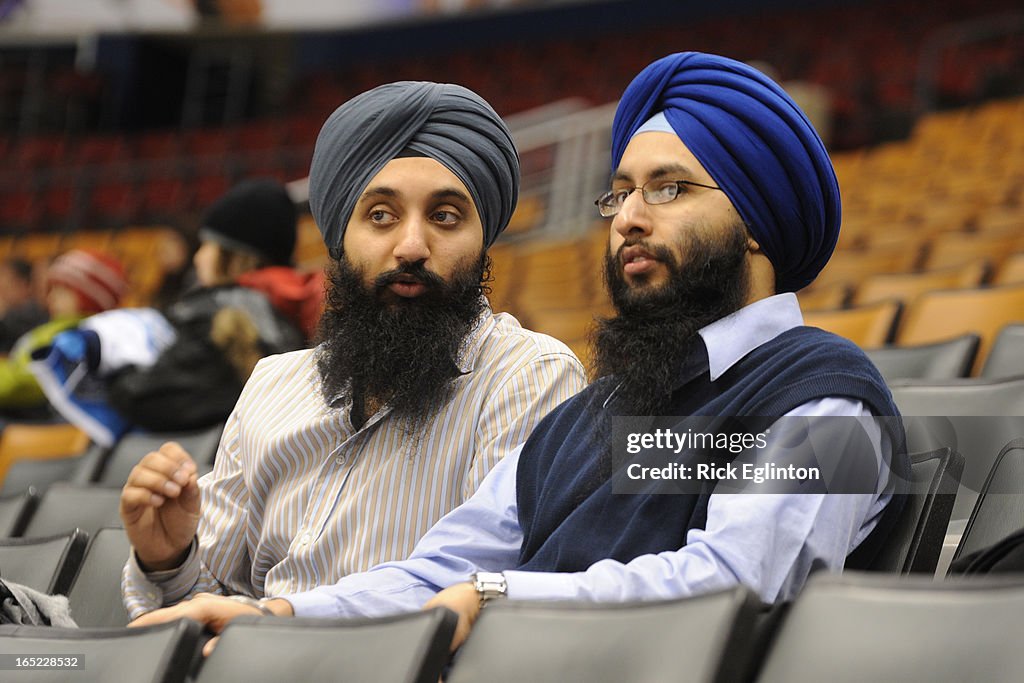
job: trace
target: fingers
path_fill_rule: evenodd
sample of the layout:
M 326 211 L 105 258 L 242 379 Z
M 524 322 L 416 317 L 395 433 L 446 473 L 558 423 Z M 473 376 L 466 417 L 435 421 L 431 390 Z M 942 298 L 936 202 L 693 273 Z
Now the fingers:
M 430 600 L 424 604 L 423 609 L 430 609 L 436 607 L 443 607 L 454 611 L 459 617 L 450 648 L 454 652 L 466 640 L 479 613 L 480 607 L 479 596 L 472 584 L 467 582 L 454 585 L 438 593 Z
M 173 606 L 155 610 L 139 617 L 128 624 L 129 627 L 139 627 L 155 625 L 183 618 L 189 618 L 205 626 L 212 626 L 218 615 L 216 607 L 216 602 L 224 598 L 207 593 L 198 593 L 191 599 L 183 601 Z
M 184 613 L 190 604 L 188 601 L 174 606 L 153 611 L 139 617 L 128 624 L 129 628 L 151 626 L 168 622 L 181 618 L 188 617 Z
M 133 468 L 122 491 L 121 503 L 123 511 L 130 513 L 140 507 L 148 506 L 159 507 L 169 498 L 177 498 L 183 494 L 190 496 L 195 495 L 196 465 L 187 452 L 174 442 L 167 442 L 157 451 L 150 452 Z

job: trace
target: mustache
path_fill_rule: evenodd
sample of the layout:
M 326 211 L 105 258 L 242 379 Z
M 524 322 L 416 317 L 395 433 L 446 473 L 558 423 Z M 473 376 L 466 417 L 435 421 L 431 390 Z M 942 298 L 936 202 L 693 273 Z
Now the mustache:
M 378 291 L 398 282 L 408 282 L 410 278 L 430 289 L 436 289 L 445 286 L 445 281 L 441 276 L 427 268 L 421 260 L 413 263 L 403 263 L 397 268 L 383 272 L 374 279 L 374 286 Z
M 614 258 L 617 263 L 622 263 L 622 254 L 625 249 L 631 247 L 638 246 L 653 256 L 655 259 L 664 263 L 674 264 L 676 260 L 675 256 L 670 248 L 663 244 L 653 245 L 643 240 L 626 240 L 617 248 Z

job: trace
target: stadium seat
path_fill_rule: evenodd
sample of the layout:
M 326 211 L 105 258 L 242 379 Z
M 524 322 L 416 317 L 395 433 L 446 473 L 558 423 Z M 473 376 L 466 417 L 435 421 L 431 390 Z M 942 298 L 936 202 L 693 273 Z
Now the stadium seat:
M 91 536 L 102 527 L 111 525 L 120 526 L 119 507 L 121 488 L 115 488 L 87 485 L 78 485 L 63 482 L 53 484 L 41 497 L 37 507 L 24 532 L 24 536 L 39 537 L 62 533 L 78 527 Z
M 834 254 L 815 281 L 815 286 L 823 286 L 839 283 L 850 284 L 861 281 L 868 276 L 887 273 L 909 273 L 916 265 L 918 258 L 916 251 L 901 245 L 896 247 L 861 250 L 839 250 Z
M 69 456 L 81 453 L 88 447 L 89 439 L 85 433 L 73 425 L 64 423 L 56 424 L 21 424 L 15 423 L 6 425 L 0 435 L 0 481 L 2 481 L 10 464 L 19 459 L 40 459 Z
M 131 470 L 148 452 L 159 449 L 161 445 L 169 441 L 178 442 L 185 450 L 191 454 L 197 465 L 212 463 L 223 429 L 223 423 L 205 429 L 186 432 L 155 433 L 151 432 L 131 432 L 122 436 L 108 454 L 94 480 L 98 483 L 109 486 L 123 486 Z
M 30 488 L 25 491 L 17 494 L 0 497 L 0 537 L 15 537 L 21 535 L 38 503 L 39 497 L 35 489 Z
M 896 335 L 896 343 L 903 345 L 915 345 L 945 340 L 964 333 L 976 333 L 982 338 L 975 364 L 976 369 L 981 367 L 997 334 L 1006 324 L 1024 321 L 1024 284 L 1018 284 L 986 289 L 950 290 L 931 292 L 923 295 L 913 304 L 908 307 Z
M 1024 527 L 1024 439 L 1015 439 L 1007 444 L 998 455 L 987 480 L 982 488 L 954 556 L 954 560 L 991 545 L 1012 533 Z
M 838 576 L 821 572 L 812 577 L 783 620 L 757 679 L 758 683 L 861 683 L 865 681 L 928 681 L 932 683 L 983 681 L 990 683 L 1017 682 L 1024 667 L 1024 649 L 1015 646 L 1011 634 L 1017 632 L 1024 605 L 1024 580 L 984 580 L 935 582 L 929 577 L 896 577 L 848 572 Z
M 123 604 L 121 594 L 121 574 L 131 547 L 124 530 L 118 527 L 109 527 L 98 530 L 92 538 L 85 552 L 80 569 L 73 582 L 68 593 L 71 616 L 80 627 L 123 627 L 130 621 Z
M 846 338 L 863 348 L 879 347 L 889 342 L 902 305 L 894 299 L 862 307 L 829 311 L 811 311 L 804 314 L 804 321 L 807 326 L 818 327 Z
M 0 539 L 0 575 L 4 580 L 15 582 L 46 593 L 66 594 L 82 560 L 89 535 L 75 528 L 72 532 L 45 538 L 14 538 Z
M 925 264 L 926 268 L 930 270 L 959 266 L 976 259 L 983 258 L 998 268 L 1006 256 L 1017 251 L 1021 245 L 1021 238 L 1018 231 L 994 235 L 955 232 L 945 233 L 933 239 Z
M 886 381 L 901 379 L 919 379 L 940 380 L 966 377 L 972 365 L 980 339 L 977 335 L 968 334 L 948 341 L 916 346 L 889 346 L 873 349 L 867 349 L 865 353 L 878 369 Z
M 953 520 L 967 519 L 1000 449 L 1011 440 L 1024 435 L 1024 378 L 1002 380 L 967 379 L 942 381 L 899 380 L 889 383 L 893 398 L 903 417 L 907 430 L 908 451 L 921 452 L 947 446 L 961 453 L 965 460 L 963 476 L 952 515 Z
M 952 449 L 944 448 L 928 452 L 911 454 L 911 476 L 910 489 L 901 518 L 868 570 L 903 574 L 914 573 L 933 573 L 938 562 L 963 468 L 963 457 Z
M 0 626 L 0 652 L 8 662 L 13 656 L 30 654 L 41 657 L 80 657 L 81 666 L 77 669 L 55 670 L 24 670 L 10 673 L 12 680 L 29 683 L 48 683 L 58 681 L 74 681 L 80 683 L 179 683 L 185 681 L 196 652 L 201 629 L 198 623 L 183 619 L 145 628 L 81 629 L 6 625 Z
M 59 458 L 53 458 L 41 460 L 23 459 L 15 461 L 9 468 L 0 489 L 0 495 L 6 496 L 21 493 L 31 488 L 35 489 L 41 494 L 52 484 L 59 481 L 75 481 L 79 473 L 87 463 L 87 459 L 93 446 L 83 455 L 70 456 Z
M 985 378 L 1003 378 L 1024 375 L 1024 324 L 1008 324 L 999 331 L 979 375 Z
M 1005 260 L 993 277 L 992 284 L 996 285 L 1013 284 L 1024 282 L 1024 253 L 1018 253 L 1010 256 Z
M 213 652 L 204 662 L 194 683 L 252 683 L 256 681 L 301 681 L 305 683 L 330 683 L 341 680 L 351 683 L 436 683 L 449 656 L 449 648 L 457 620 L 455 613 L 445 609 L 435 609 L 393 617 L 345 620 L 242 617 L 232 621 L 223 632 Z
M 558 604 L 507 602 L 487 606 L 457 657 L 447 683 L 465 683 L 485 680 L 494 683 L 542 683 L 603 682 L 660 683 L 664 681 L 708 682 L 741 680 L 746 671 L 758 602 L 748 589 L 737 588 L 684 599 L 624 604 Z
M 846 283 L 839 282 L 821 287 L 815 286 L 801 290 L 796 294 L 802 311 L 830 310 L 842 308 L 846 303 L 849 296 L 850 288 Z
M 852 305 L 859 306 L 894 298 L 902 301 L 906 306 L 922 294 L 932 290 L 977 287 L 981 285 L 987 269 L 986 262 L 979 260 L 961 266 L 917 273 L 906 273 L 874 275 L 865 279 L 857 288 L 852 298 Z

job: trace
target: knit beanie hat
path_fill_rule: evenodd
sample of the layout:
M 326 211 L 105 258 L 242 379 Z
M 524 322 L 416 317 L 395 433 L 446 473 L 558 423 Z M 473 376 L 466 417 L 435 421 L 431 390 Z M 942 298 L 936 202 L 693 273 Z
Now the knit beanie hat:
M 98 313 L 118 307 L 128 287 L 122 265 L 113 257 L 102 252 L 86 249 L 75 249 L 64 254 L 57 258 L 50 267 L 47 275 L 49 284 L 59 284 L 74 292 L 78 296 L 79 307 L 83 313 Z
M 290 265 L 296 240 L 297 209 L 282 183 L 272 179 L 253 179 L 240 182 L 213 204 L 205 214 L 199 234 L 200 239 L 213 241 L 230 250 L 254 253 L 266 259 L 269 265 Z

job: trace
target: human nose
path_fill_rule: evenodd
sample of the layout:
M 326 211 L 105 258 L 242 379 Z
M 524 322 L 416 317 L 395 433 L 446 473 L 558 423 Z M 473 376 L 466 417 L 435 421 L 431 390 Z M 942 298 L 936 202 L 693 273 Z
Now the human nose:
M 412 220 L 402 227 L 398 240 L 393 251 L 393 256 L 400 262 L 416 262 L 425 260 L 429 257 L 430 253 L 426 238 L 426 227 L 422 221 Z
M 649 206 L 644 200 L 642 194 L 642 188 L 637 187 L 632 189 L 623 202 L 618 212 L 614 217 L 612 223 L 612 229 L 617 232 L 624 238 L 633 235 L 647 236 L 651 233 Z

